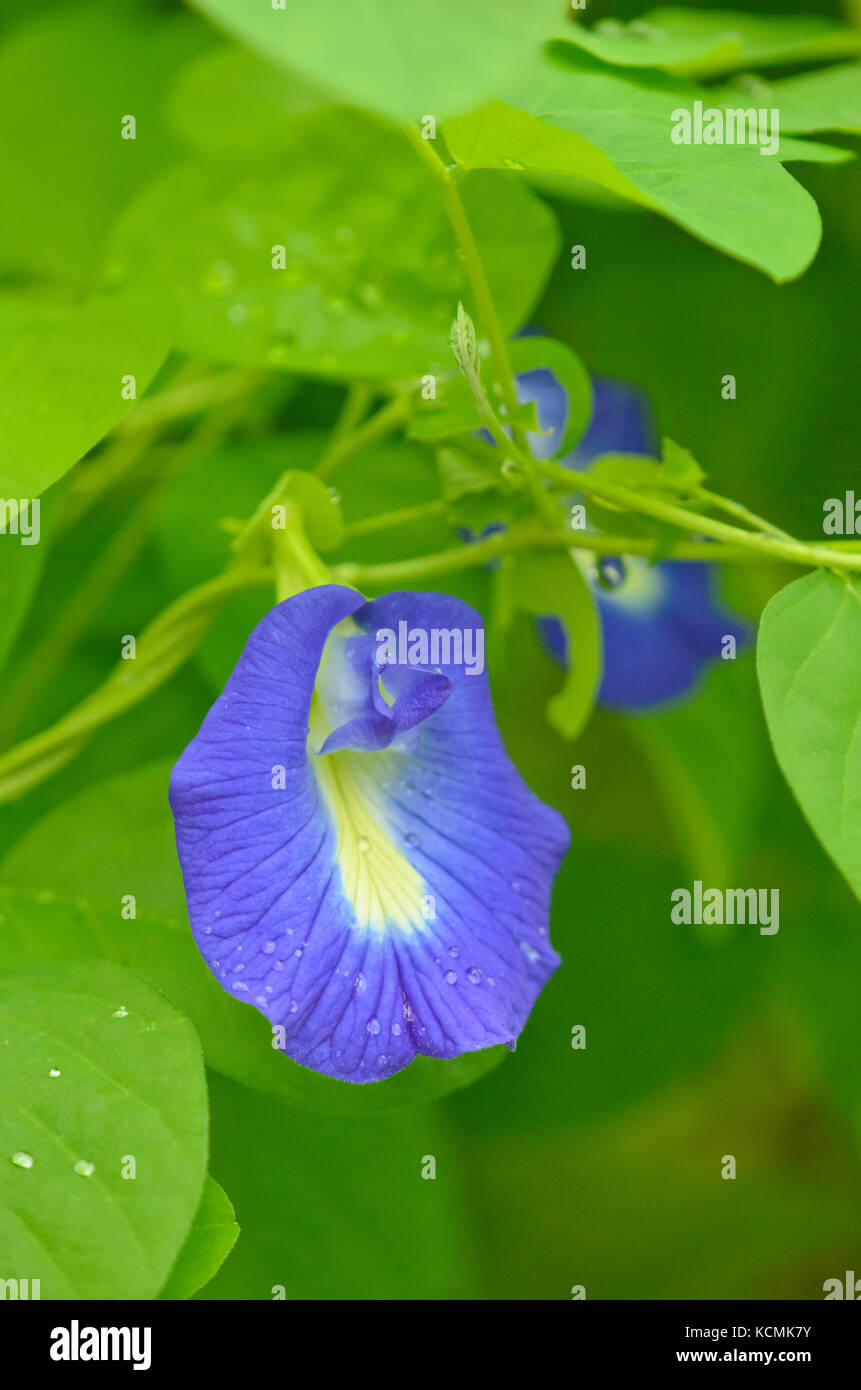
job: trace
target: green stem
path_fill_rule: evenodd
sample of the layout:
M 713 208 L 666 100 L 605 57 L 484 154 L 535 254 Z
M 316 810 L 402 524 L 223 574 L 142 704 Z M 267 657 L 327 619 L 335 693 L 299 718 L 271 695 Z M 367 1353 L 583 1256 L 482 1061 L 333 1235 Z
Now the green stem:
M 473 543 L 407 560 L 368 565 L 346 563 L 333 567 L 336 580 L 361 588 L 384 588 L 470 568 L 527 549 L 580 549 L 598 555 L 654 555 L 656 542 L 653 537 L 632 537 L 545 527 L 540 521 L 520 525 Z M 748 548 L 694 541 L 680 541 L 668 560 L 729 561 L 754 562 L 761 557 Z
M 580 490 L 630 511 L 644 514 L 669 523 L 688 533 L 700 534 L 731 545 L 755 551 L 761 556 L 814 568 L 839 568 L 861 571 L 861 554 L 840 553 L 839 566 L 834 551 L 825 544 L 801 542 L 749 531 L 692 511 L 675 503 L 594 477 L 588 473 L 576 472 L 554 462 L 534 461 L 541 475 L 571 491 Z
M 44 779 L 72 758 L 99 727 L 120 715 L 168 680 L 195 650 L 222 604 L 233 593 L 272 582 L 272 570 L 230 568 L 221 575 L 185 594 L 161 613 L 140 635 L 134 660 L 121 661 L 106 682 L 54 725 L 0 755 L 0 802 L 11 800 L 29 787 Z
M 613 535 L 545 527 L 539 522 L 525 523 L 470 544 L 406 560 L 369 565 L 346 563 L 333 567 L 334 580 L 362 589 L 382 589 L 466 569 L 528 549 L 579 549 L 598 555 L 639 555 L 649 558 L 654 555 L 656 542 L 653 537 Z M 667 562 L 684 561 L 756 563 L 763 559 L 759 549 L 733 544 L 683 540 L 677 543 Z M 841 553 L 843 542 L 825 543 L 829 567 L 843 566 L 845 551 Z M 809 548 L 797 542 L 798 554 L 772 557 L 809 567 Z
M 354 431 L 360 424 L 364 418 L 373 396 L 372 390 L 366 383 L 354 382 L 348 387 L 340 413 L 333 429 L 330 443 L 335 444 Z
M 459 246 L 472 290 L 479 319 L 490 346 L 492 359 L 508 414 L 513 417 L 518 407 L 518 397 L 505 334 L 498 316 L 492 293 L 478 246 L 459 193 L 457 180 L 432 148 L 430 143 L 411 128 L 408 133 L 414 147 L 439 182 L 446 211 Z M 520 452 L 520 461 L 536 507 L 549 523 L 553 520 L 552 504 L 540 482 L 527 449 L 525 434 L 518 426 L 511 425 L 512 437 Z M 477 399 L 479 413 L 499 445 L 509 451 L 511 443 L 485 396 L 484 402 Z
M 135 433 L 141 429 L 163 424 L 201 412 L 214 405 L 224 405 L 233 400 L 242 400 L 265 379 L 264 373 L 247 369 L 231 369 L 181 383 L 150 397 L 144 397 L 129 414 L 117 429 L 124 433 Z
M 348 433 L 340 435 L 336 433 L 314 470 L 317 476 L 325 482 L 350 457 L 390 433 L 399 426 L 407 423 L 412 413 L 412 406 L 407 396 L 399 394 L 367 420 Z
M 741 504 L 705 489 L 697 489 L 696 495 L 697 501 L 704 501 L 713 507 L 737 518 L 745 522 L 755 530 L 778 537 L 791 543 L 794 539 L 787 533 L 750 510 Z
M 249 387 L 247 383 L 242 395 L 231 395 L 213 412 L 202 419 L 188 438 L 156 455 L 146 479 L 146 491 L 120 528 L 58 610 L 37 641 L 31 644 L 4 692 L 0 722 L 4 736 L 10 735 L 30 708 L 45 682 L 49 680 L 85 629 L 92 615 L 133 562 L 147 541 L 154 518 L 160 489 L 183 468 L 212 450 L 229 432 L 241 416 Z M 151 432 L 137 437 L 149 443 Z
M 200 412 L 215 403 L 228 410 L 232 404 L 242 405 L 263 378 L 262 374 L 247 370 L 226 372 L 201 378 L 199 364 L 187 362 L 176 373 L 168 389 L 151 397 L 144 397 L 114 430 L 104 448 L 76 470 L 59 521 L 59 529 L 67 530 L 132 471 L 156 440 L 163 426 L 177 419 Z
M 391 529 L 433 516 L 444 515 L 449 505 L 445 499 L 440 498 L 429 502 L 423 503 L 370 517 L 347 525 L 344 532 L 346 539 L 383 530 Z

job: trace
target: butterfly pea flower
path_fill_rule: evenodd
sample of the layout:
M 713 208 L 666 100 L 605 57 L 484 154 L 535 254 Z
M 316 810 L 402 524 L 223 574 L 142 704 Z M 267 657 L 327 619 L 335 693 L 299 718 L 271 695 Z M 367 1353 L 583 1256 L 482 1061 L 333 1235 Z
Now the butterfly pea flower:
M 445 1059 L 503 1042 L 513 1046 L 540 991 L 560 961 L 547 935 L 551 884 L 570 839 L 563 817 L 535 798 L 509 759 L 495 722 L 483 659 L 482 621 L 471 607 L 445 594 L 398 592 L 368 602 L 353 589 L 324 583 L 278 604 L 253 631 L 228 683 L 173 770 L 170 793 L 192 930 L 205 961 L 227 992 L 259 1009 L 273 1025 L 273 1042 L 295 1061 L 341 1081 L 370 1082 L 391 1076 L 420 1054 Z
M 651 565 L 645 557 L 607 557 L 591 563 L 585 550 L 572 552 L 588 579 L 600 615 L 605 663 L 598 698 L 604 706 L 629 713 L 664 704 L 684 696 L 697 684 L 707 663 L 720 655 L 723 639 L 731 635 L 739 645 L 747 639 L 747 625 L 724 610 L 716 593 L 716 567 L 700 562 L 666 561 Z M 559 461 L 565 466 L 584 471 L 596 457 L 609 453 L 659 455 L 647 399 L 633 387 L 601 376 L 592 378 L 594 410 L 588 429 L 574 450 Z M 530 443 L 539 458 L 557 452 L 568 414 L 565 390 L 550 371 L 537 368 L 518 377 L 520 399 L 534 402 L 543 434 L 534 434 Z M 553 616 L 538 620 L 544 646 L 562 666 L 570 661 L 569 636 L 564 624 Z

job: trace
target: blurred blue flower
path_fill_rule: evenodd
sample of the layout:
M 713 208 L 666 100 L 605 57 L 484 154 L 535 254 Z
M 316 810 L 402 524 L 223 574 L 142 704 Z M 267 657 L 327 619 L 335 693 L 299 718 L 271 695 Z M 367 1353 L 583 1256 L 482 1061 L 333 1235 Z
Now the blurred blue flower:
M 496 726 L 484 665 L 482 619 L 467 604 L 443 594 L 400 592 L 368 602 L 352 589 L 326 584 L 300 593 L 275 607 L 254 630 L 229 681 L 172 773 L 170 794 L 192 930 L 207 965 L 228 993 L 257 1007 L 275 1027 L 273 1042 L 297 1062 L 342 1081 L 369 1082 L 391 1076 L 421 1054 L 443 1058 L 516 1040 L 542 987 L 560 962 L 548 937 L 549 892 L 570 837 L 563 818 L 532 795 L 508 757 Z
M 604 671 L 599 693 L 600 704 L 622 711 L 638 711 L 681 698 L 697 684 L 708 661 L 719 657 L 724 636 L 732 636 L 740 646 L 748 636 L 747 625 L 722 608 L 716 593 L 716 569 L 702 562 L 664 561 L 652 566 L 644 557 L 606 558 L 592 562 L 587 550 L 573 552 L 588 578 L 600 613 L 604 650 Z M 558 461 L 580 471 L 606 452 L 660 456 L 646 396 L 631 386 L 600 376 L 592 378 L 594 405 L 590 425 L 574 450 Z M 546 458 L 558 449 L 566 421 L 567 403 L 565 390 L 551 372 L 538 368 L 518 377 L 518 393 L 523 401 L 534 401 L 543 433 L 530 436 L 535 455 Z M 562 666 L 569 662 L 569 637 L 561 620 L 550 617 L 539 620 L 539 629 L 547 649 Z

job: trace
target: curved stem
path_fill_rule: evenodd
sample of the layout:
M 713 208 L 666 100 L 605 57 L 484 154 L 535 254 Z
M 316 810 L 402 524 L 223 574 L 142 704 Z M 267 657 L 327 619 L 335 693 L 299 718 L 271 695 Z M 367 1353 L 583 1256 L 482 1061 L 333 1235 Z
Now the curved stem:
M 0 802 L 7 801 L 51 774 L 75 755 L 97 728 L 118 716 L 168 680 L 196 648 L 223 602 L 234 592 L 272 582 L 272 570 L 233 568 L 182 596 L 161 613 L 140 635 L 135 660 L 121 661 L 104 684 L 52 726 L 0 755 Z
M 357 452 L 390 433 L 399 426 L 408 423 L 413 409 L 406 394 L 399 394 L 368 419 L 347 433 L 335 435 L 319 461 L 314 471 L 321 480 L 328 481 L 340 465 Z
M 445 514 L 448 504 L 444 498 L 435 500 L 377 515 L 346 525 L 344 531 L 345 539 L 393 528 L 426 518 Z
M 541 475 L 555 482 L 566 485 L 571 491 L 579 490 L 613 503 L 625 509 L 668 522 L 686 533 L 696 533 L 736 546 L 752 550 L 773 560 L 782 560 L 812 568 L 840 568 L 861 571 L 861 555 L 842 551 L 838 556 L 825 544 L 800 542 L 750 531 L 716 520 L 669 501 L 594 477 L 590 474 L 570 470 L 561 465 L 539 460 L 534 462 Z
M 631 537 L 548 528 L 536 522 L 524 524 L 466 545 L 408 560 L 369 565 L 346 563 L 333 567 L 334 579 L 361 588 L 383 588 L 478 566 L 525 549 L 538 548 L 580 549 L 598 555 L 654 555 L 656 541 L 653 537 Z M 762 557 L 749 549 L 732 545 L 682 540 L 675 548 L 669 560 L 727 561 L 754 562 Z

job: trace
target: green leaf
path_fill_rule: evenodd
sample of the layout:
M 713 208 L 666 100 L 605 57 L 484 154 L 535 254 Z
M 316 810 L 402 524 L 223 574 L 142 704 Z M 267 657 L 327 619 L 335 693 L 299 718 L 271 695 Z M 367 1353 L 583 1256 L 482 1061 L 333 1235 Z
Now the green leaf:
M 562 175 L 602 186 L 625 200 L 661 213 L 709 244 L 765 271 L 778 282 L 798 277 L 814 257 L 820 237 L 820 219 L 813 199 L 774 158 L 761 155 L 758 148 L 735 145 L 676 145 L 670 140 L 674 112 L 709 94 L 673 77 L 644 73 L 619 75 L 583 55 L 563 66 L 545 58 L 497 103 L 446 124 L 445 137 L 457 162 L 467 168 L 523 168 L 537 173 Z
M 138 281 L 176 306 L 176 345 L 194 355 L 339 379 L 398 379 L 450 371 L 449 329 L 460 299 L 471 305 L 471 295 L 436 181 L 402 134 L 356 113 L 328 109 L 296 118 L 274 169 L 251 175 L 181 166 L 159 179 L 116 226 L 113 249 L 113 274 Z M 466 179 L 461 192 L 505 330 L 518 329 L 543 289 L 557 252 L 558 234 L 552 212 L 528 190 L 492 173 Z M 386 197 L 375 194 L 381 167 L 386 170 Z M 410 207 L 410 227 L 403 224 L 403 207 Z
M 464 377 L 458 372 L 437 382 L 435 397 L 420 400 L 417 411 L 410 423 L 408 437 L 421 441 L 445 438 L 457 434 L 476 430 L 479 424 L 474 397 Z
M 697 487 L 707 475 L 688 450 L 680 446 L 667 436 L 662 441 L 663 477 L 671 479 L 673 485 L 687 491 Z
M 0 181 L 9 211 L 0 224 L 0 262 L 27 272 L 50 275 L 77 283 L 93 283 L 99 273 L 103 235 L 118 212 L 174 154 L 161 114 L 163 95 L 176 69 L 208 39 L 204 27 L 189 14 L 154 15 L 150 4 L 129 0 L 120 7 L 108 0 L 93 3 L 57 7 L 10 32 L 0 50 L 0 127 L 15 136 L 4 140 L 0 152 Z M 136 139 L 122 139 L 122 123 L 127 114 L 136 117 Z
M 455 499 L 470 493 L 482 492 L 499 487 L 500 480 L 499 467 L 490 465 L 482 458 L 454 448 L 440 448 L 437 452 L 437 463 L 439 471 L 442 496 L 448 499 Z
M 80 307 L 48 307 L 42 302 L 8 294 L 0 296 L 0 488 L 0 497 L 36 497 L 66 472 L 125 415 L 135 402 L 123 399 L 123 376 L 134 375 L 139 398 L 164 359 L 167 346 L 162 325 L 143 295 L 125 293 L 91 298 Z
M 758 673 L 767 722 L 777 760 L 813 830 L 853 888 L 861 897 L 861 713 L 858 706 L 861 687 L 861 587 L 820 571 L 793 582 L 773 596 L 762 616 L 758 644 Z
M 256 163 L 267 163 L 283 139 L 289 140 L 289 120 L 297 114 L 328 103 L 328 94 L 294 76 L 287 80 L 283 70 L 234 45 L 226 45 L 207 52 L 183 69 L 168 99 L 166 113 L 172 129 L 189 150 L 208 158 L 250 160 Z
M 205 1177 L 207 1150 L 207 1096 L 199 1044 L 190 1022 L 137 975 L 99 960 L 48 968 L 7 972 L 0 981 L 0 1090 L 4 1096 L 0 1122 L 0 1236 L 6 1273 L 40 1279 L 42 1299 L 146 1299 L 155 1297 L 191 1224 Z M 122 1177 L 133 1158 L 135 1177 Z
M 627 454 L 606 454 L 596 459 L 589 467 L 590 476 L 601 482 L 609 483 L 635 491 L 644 491 L 672 497 L 673 502 L 679 504 L 679 494 L 686 494 L 696 487 L 705 475 L 687 450 L 683 449 L 666 438 L 663 442 L 665 451 L 663 463 L 641 455 Z
M 852 161 L 857 157 L 854 151 L 844 148 L 813 141 L 795 139 L 790 136 L 781 135 L 778 157 L 782 163 L 797 162 L 805 162 L 825 164 L 844 164 Z
M 469 108 L 491 95 L 518 67 L 525 53 L 536 52 L 558 17 L 557 0 L 534 0 L 526 7 L 518 0 L 438 0 L 421 14 L 400 0 L 356 0 L 345 6 L 342 0 L 316 0 L 313 5 L 287 4 L 284 9 L 273 9 L 270 4 L 251 6 L 244 0 L 193 0 L 198 9 L 265 57 L 284 66 L 290 73 L 327 90 L 334 98 L 369 108 L 400 122 L 419 122 L 428 113 L 438 119 Z
M 714 43 L 717 47 L 697 58 L 683 61 L 684 70 L 702 75 L 712 75 L 738 67 L 753 68 L 827 59 L 861 52 L 861 33 L 824 16 L 776 16 L 719 10 L 705 11 L 679 7 L 659 7 L 644 15 L 641 23 L 660 29 L 662 34 L 677 41 Z
M 524 611 L 539 616 L 557 616 L 568 629 L 569 663 L 561 691 L 548 701 L 547 715 L 549 722 L 565 739 L 573 739 L 581 732 L 593 709 L 602 673 L 602 645 L 600 620 L 586 578 L 576 562 L 568 554 L 528 552 L 515 557 L 512 590 L 517 606 Z
M 560 33 L 560 38 L 579 47 L 604 63 L 623 66 L 660 68 L 689 75 L 710 76 L 741 68 L 761 67 L 838 57 L 861 52 L 861 36 L 857 31 L 823 17 L 764 16 L 720 11 L 697 11 L 673 7 L 655 9 L 626 25 L 614 20 L 604 20 L 589 28 L 576 23 Z
M 861 63 L 850 63 L 785 79 L 769 84 L 752 79 L 743 89 L 724 88 L 714 94 L 721 105 L 753 104 L 779 108 L 781 132 L 803 134 L 819 131 L 842 131 L 858 134 L 861 130 Z
M 335 1114 L 369 1114 L 425 1102 L 472 1082 L 503 1060 L 505 1047 L 490 1048 L 449 1062 L 422 1057 L 385 1082 L 360 1085 L 338 1082 L 301 1067 L 273 1048 L 272 1028 L 258 1011 L 225 993 L 198 952 L 189 928 L 167 797 L 170 763 L 159 763 L 95 784 L 48 815 L 24 836 L 3 863 L 0 896 L 0 969 L 101 957 L 136 969 L 186 1012 L 199 1032 L 208 1063 L 229 1076 L 308 1108 Z M 135 896 L 135 919 L 122 916 L 123 898 Z
M 203 1190 L 203 1194 L 190 1231 L 167 1281 L 158 1298 L 164 1300 L 184 1300 L 189 1298 L 213 1278 L 234 1246 L 240 1233 L 232 1205 L 223 1189 L 208 1174 Z
M 577 23 L 565 28 L 559 38 L 579 47 L 604 63 L 626 67 L 651 67 L 682 70 L 698 70 L 702 67 L 712 71 L 728 70 L 735 66 L 741 51 L 740 36 L 717 29 L 700 33 L 673 32 L 671 28 L 662 26 L 654 16 L 624 24 L 614 20 L 603 20 L 589 28 Z
M 566 345 L 551 338 L 532 335 L 513 339 L 509 344 L 509 353 L 512 369 L 517 374 L 535 369 L 549 369 L 566 392 L 567 402 L 567 415 L 564 433 L 555 456 L 564 457 L 574 448 L 588 426 L 593 410 L 592 390 L 589 375 L 578 356 Z

